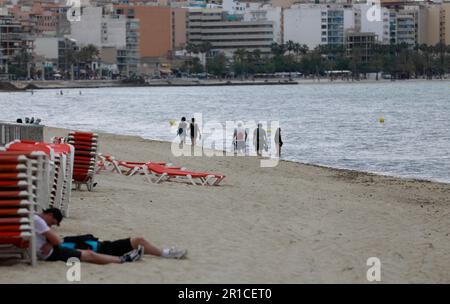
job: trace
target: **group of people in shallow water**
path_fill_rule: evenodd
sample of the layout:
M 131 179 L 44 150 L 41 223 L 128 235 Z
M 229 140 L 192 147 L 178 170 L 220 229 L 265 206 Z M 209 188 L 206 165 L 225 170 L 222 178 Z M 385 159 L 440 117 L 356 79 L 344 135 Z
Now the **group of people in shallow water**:
M 64 95 L 64 94 L 63 90 L 60 90 L 59 95 L 62 95 L 60 96 Z M 82 95 L 82 91 L 80 89 L 79 94 L 80 95 Z M 34 94 L 32 90 L 32 96 Z
M 192 147 L 196 146 L 197 140 L 197 139 L 201 140 L 201 134 L 198 125 L 195 120 L 195 118 L 192 118 L 190 123 L 186 122 L 186 117 L 182 117 L 182 118 L 178 126 L 177 134 L 180 138 L 180 148 L 182 148 L 186 142 L 187 134 L 191 135 L 190 136 Z
M 189 134 L 191 142 L 192 151 L 197 144 L 197 140 L 201 140 L 201 133 L 198 125 L 196 122 L 195 118 L 192 118 L 190 123 L 187 122 L 186 117 L 182 117 L 178 127 L 177 134 L 180 138 L 180 148 L 181 150 L 186 142 L 187 135 Z M 238 122 L 237 126 L 234 130 L 233 137 L 234 154 L 240 153 L 247 154 L 248 134 L 248 129 L 243 126 L 242 122 Z M 261 123 L 259 123 L 253 133 L 253 145 L 258 156 L 262 156 L 263 151 L 268 151 L 268 139 L 266 130 L 264 130 Z M 274 139 L 276 148 L 276 156 L 281 157 L 281 149 L 283 145 L 281 134 L 281 128 L 277 128 Z

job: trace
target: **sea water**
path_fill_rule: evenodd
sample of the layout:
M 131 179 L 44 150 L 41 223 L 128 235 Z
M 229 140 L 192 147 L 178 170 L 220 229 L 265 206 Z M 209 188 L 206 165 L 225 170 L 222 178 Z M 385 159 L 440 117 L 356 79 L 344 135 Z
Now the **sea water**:
M 279 121 L 284 142 L 282 158 L 307 163 L 379 173 L 389 175 L 450 182 L 450 81 L 415 81 L 403 82 L 398 81 L 373 83 L 333 83 L 257 86 L 176 87 L 105 88 L 85 89 L 75 89 L 63 89 L 63 95 L 57 90 L 35 90 L 33 94 L 29 92 L 0 92 L 0 120 L 13 121 L 20 117 L 39 117 L 45 125 L 64 128 L 101 131 L 119 134 L 141 136 L 145 138 L 171 141 L 176 138 L 176 126 L 183 115 L 189 120 L 196 113 L 201 113 L 203 124 L 210 122 L 243 121 Z M 230 150 L 232 137 L 225 139 Z

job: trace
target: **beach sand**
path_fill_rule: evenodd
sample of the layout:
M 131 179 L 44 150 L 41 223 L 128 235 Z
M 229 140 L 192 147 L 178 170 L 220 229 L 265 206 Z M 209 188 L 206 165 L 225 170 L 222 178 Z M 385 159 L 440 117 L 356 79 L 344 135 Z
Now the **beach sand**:
M 168 161 L 192 169 L 223 173 L 227 176 L 221 187 L 204 187 L 175 182 L 168 182 L 157 185 L 146 182 L 143 176 L 127 177 L 104 171 L 96 177 L 98 184 L 94 192 L 74 191 L 70 208 L 70 216 L 56 230 L 62 236 L 91 233 L 103 239 L 117 239 L 133 236 L 143 236 L 158 246 L 177 246 L 189 249 L 188 260 L 170 260 L 148 256 L 136 263 L 103 266 L 82 264 L 81 283 L 366 283 L 367 262 L 368 257 L 378 257 L 381 262 L 381 282 L 394 283 L 450 283 L 450 220 L 450 184 L 444 184 L 379 176 L 353 171 L 332 169 L 283 161 L 276 168 L 260 168 L 257 157 L 201 157 L 177 158 L 171 155 L 169 143 L 146 140 L 136 137 L 100 134 L 100 150 L 127 161 Z M 34 268 L 23 263 L 0 266 L 0 283 L 66 283 L 67 266 L 62 262 L 41 262 Z M 46 136 L 64 136 L 68 131 L 59 129 L 49 129 Z

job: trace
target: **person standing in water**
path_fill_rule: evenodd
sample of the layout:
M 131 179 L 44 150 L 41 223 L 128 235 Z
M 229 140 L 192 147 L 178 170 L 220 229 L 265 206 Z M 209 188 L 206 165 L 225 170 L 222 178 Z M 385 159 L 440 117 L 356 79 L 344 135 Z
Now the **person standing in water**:
M 234 146 L 235 154 L 240 153 L 245 153 L 246 151 L 246 146 L 248 135 L 247 130 L 243 128 L 243 126 L 242 122 L 238 122 L 238 127 L 234 130 L 233 141 Z
M 274 137 L 276 148 L 276 155 L 277 157 L 281 157 L 281 149 L 283 145 L 283 142 L 281 136 L 281 128 L 277 128 L 275 135 L 275 139 Z
M 186 138 L 188 125 L 185 117 L 182 117 L 181 121 L 179 124 L 178 128 L 177 135 L 180 136 L 180 148 L 181 150 L 186 142 Z
M 201 134 L 198 125 L 195 121 L 195 118 L 192 118 L 191 121 L 189 128 L 191 143 L 191 151 L 193 155 L 194 150 L 196 145 L 197 139 L 201 139 Z
M 258 156 L 262 156 L 262 152 L 264 148 L 265 150 L 267 146 L 267 136 L 266 131 L 262 128 L 262 124 L 260 123 L 259 122 L 257 127 L 254 131 L 253 138 L 253 143 L 255 147 L 255 151 L 256 151 Z

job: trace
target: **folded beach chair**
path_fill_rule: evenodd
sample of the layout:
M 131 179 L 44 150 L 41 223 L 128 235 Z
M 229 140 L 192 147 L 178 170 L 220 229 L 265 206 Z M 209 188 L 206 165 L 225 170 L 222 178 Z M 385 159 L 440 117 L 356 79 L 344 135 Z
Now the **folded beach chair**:
M 68 138 L 68 143 L 74 146 L 75 150 L 75 153 L 73 169 L 73 180 L 78 190 L 80 189 L 82 184 L 86 184 L 88 191 L 92 191 L 94 184 L 94 176 L 96 171 L 97 157 L 97 141 L 98 137 L 96 133 L 78 132 L 70 132 Z
M 124 161 L 116 160 L 116 158 L 110 155 L 104 154 L 99 154 L 100 161 L 96 164 L 102 169 L 106 170 L 111 167 L 111 171 L 115 172 L 121 175 L 132 176 L 136 174 L 146 174 L 144 167 L 150 162 L 136 162 Z M 173 164 L 162 162 L 154 163 L 164 166 L 171 167 Z M 175 167 L 173 168 L 183 169 L 179 167 Z
M 139 162 L 117 161 L 117 167 L 119 167 L 121 171 L 121 174 L 124 174 L 128 176 L 132 176 L 136 174 L 141 174 L 145 175 L 147 172 L 145 169 L 148 164 L 153 164 L 171 168 L 174 169 L 182 170 L 184 168 L 178 167 L 172 167 L 172 164 L 168 164 L 163 162 L 157 163 L 156 163 L 146 162 L 148 163 L 140 162 Z
M 37 160 L 33 160 L 24 155 L 13 155 L 4 152 L 0 152 L 0 257 L 19 257 L 28 261 L 34 266 L 36 263 L 36 243 L 33 218 L 37 197 L 34 193 L 35 187 L 36 171 L 33 163 Z
M 98 157 L 97 168 L 96 173 L 98 173 L 102 170 L 110 170 L 119 174 L 123 174 L 120 168 L 118 167 L 118 163 L 113 156 L 106 154 L 98 153 Z
M 150 178 L 147 179 L 153 182 L 158 183 L 172 179 L 186 180 L 195 185 L 205 185 L 218 186 L 225 177 L 225 175 L 200 172 L 188 171 L 181 170 L 177 168 L 166 167 L 161 165 L 152 163 L 148 163 L 145 168 L 148 176 L 153 177 L 154 181 Z

